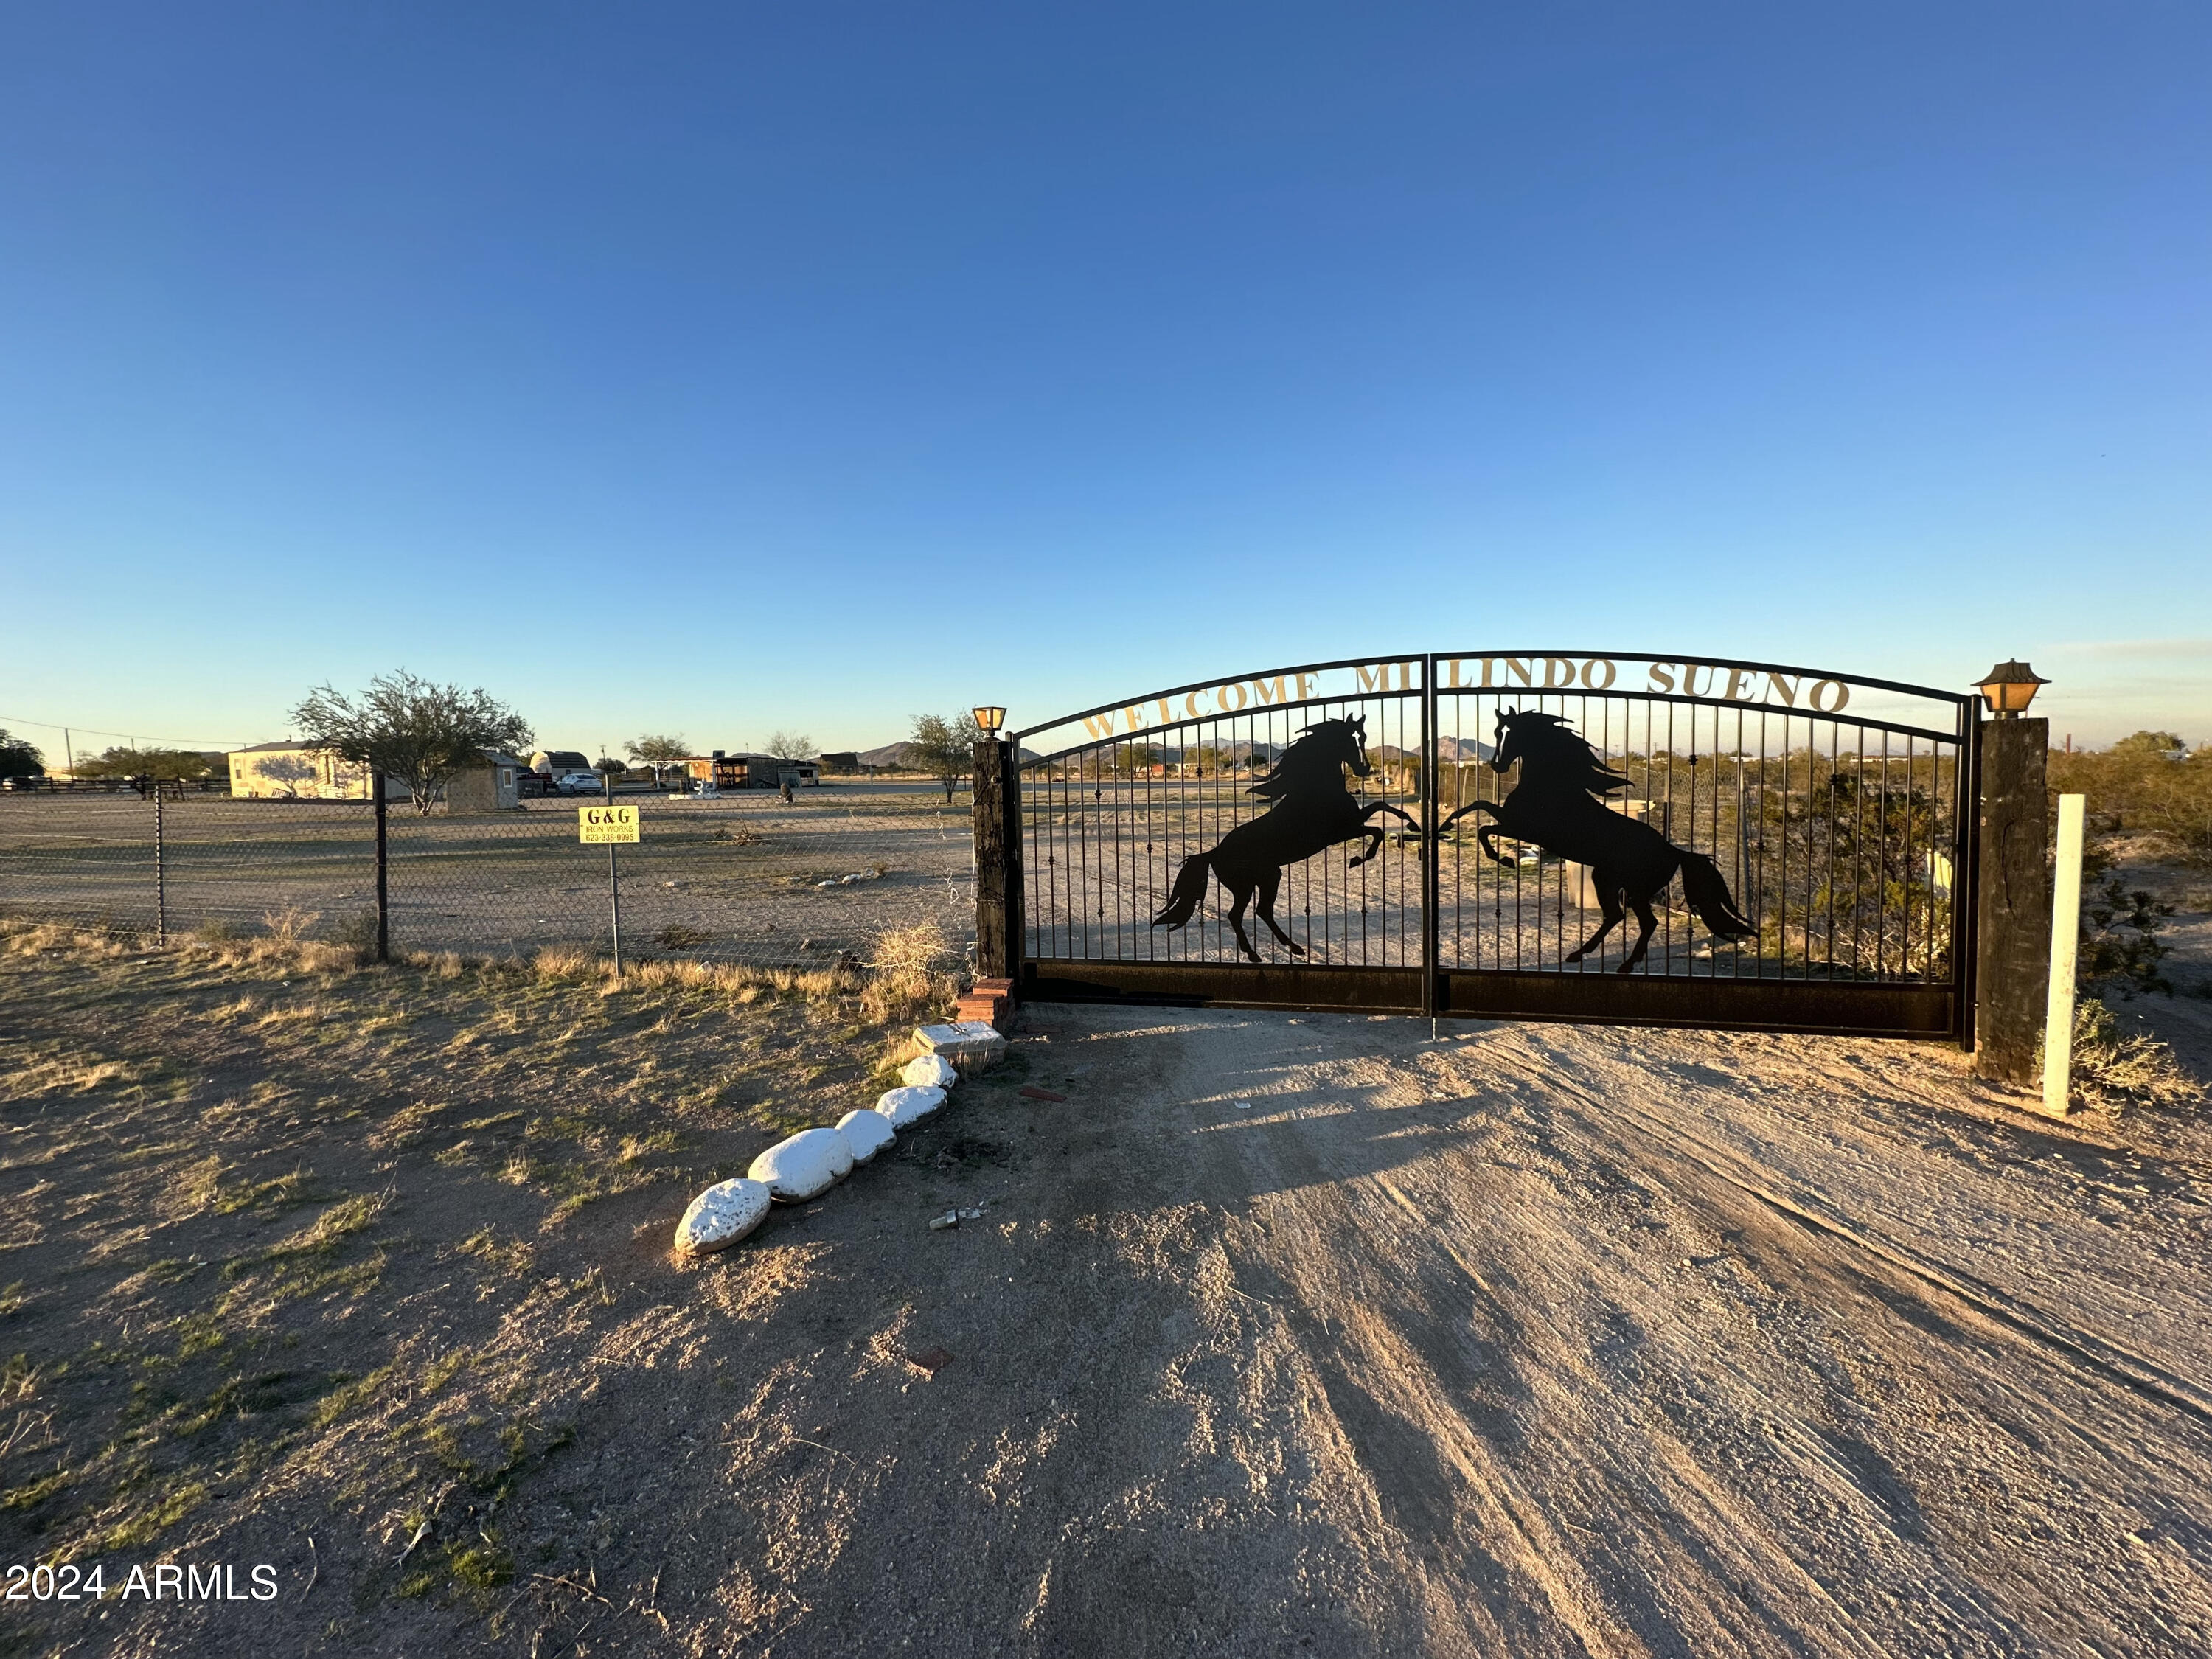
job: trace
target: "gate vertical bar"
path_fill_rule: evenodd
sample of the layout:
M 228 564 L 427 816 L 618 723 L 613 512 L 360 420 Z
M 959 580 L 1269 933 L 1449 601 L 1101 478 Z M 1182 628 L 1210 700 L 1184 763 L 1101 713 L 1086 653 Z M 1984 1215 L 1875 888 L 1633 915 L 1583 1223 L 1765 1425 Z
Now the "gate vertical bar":
M 1440 838 L 1437 827 L 1440 823 L 1437 744 L 1437 656 L 1431 653 L 1422 659 L 1423 676 L 1420 706 L 1422 890 L 1422 959 L 1423 1011 L 1433 1022 L 1441 1010 L 1442 996 L 1438 916 Z
M 166 871 L 163 799 L 161 780 L 152 779 L 151 787 L 154 811 L 155 874 L 157 946 L 165 949 L 167 942 Z
M 388 836 L 385 775 L 380 768 L 370 770 L 370 786 L 373 801 L 374 880 L 375 918 L 375 960 L 381 964 L 389 961 Z
M 1954 1031 L 1958 1048 L 1971 1054 L 1977 1041 L 1976 1013 L 1978 967 L 1979 890 L 1981 878 L 1982 719 L 1978 702 L 1960 708 L 1954 809 L 1953 937 L 1952 981 L 1954 998 Z

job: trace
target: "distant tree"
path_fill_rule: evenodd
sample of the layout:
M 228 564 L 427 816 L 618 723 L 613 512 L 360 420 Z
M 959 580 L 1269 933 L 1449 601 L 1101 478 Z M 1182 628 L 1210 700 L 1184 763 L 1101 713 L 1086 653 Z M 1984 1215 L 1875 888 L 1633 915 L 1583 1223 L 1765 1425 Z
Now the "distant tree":
M 345 759 L 380 770 L 405 786 L 418 812 L 427 814 L 458 772 L 483 762 L 486 749 L 516 749 L 531 742 L 532 729 L 521 716 L 481 689 L 465 690 L 454 684 L 438 685 L 404 670 L 374 678 L 357 698 L 338 693 L 327 684 L 314 689 L 291 714 L 291 721 L 309 745 L 331 749 Z
M 36 776 L 44 773 L 43 752 L 26 739 L 16 738 L 3 728 L 0 728 L 0 776 Z
M 629 769 L 623 761 L 603 756 L 592 763 L 592 769 L 605 777 L 621 777 Z
M 768 738 L 765 752 L 776 758 L 792 760 L 810 758 L 817 752 L 811 735 L 777 731 Z
M 2112 752 L 2117 755 L 2145 754 L 2162 757 L 2187 750 L 2185 742 L 2178 733 L 2145 730 L 2137 732 L 2113 744 Z
M 689 757 L 690 750 L 684 738 L 679 735 L 660 734 L 646 734 L 628 741 L 624 746 L 625 754 L 635 762 L 652 768 L 656 785 L 661 782 L 665 768 Z
M 972 774 L 975 743 L 978 735 L 972 716 L 959 714 L 951 719 L 927 714 L 915 716 L 907 746 L 915 767 L 942 781 L 948 802 L 953 799 L 958 780 Z
M 83 778 L 113 777 L 152 779 L 159 781 L 191 781 L 204 777 L 215 769 L 215 760 L 206 753 L 185 750 L 116 745 L 94 757 L 78 759 L 74 775 Z

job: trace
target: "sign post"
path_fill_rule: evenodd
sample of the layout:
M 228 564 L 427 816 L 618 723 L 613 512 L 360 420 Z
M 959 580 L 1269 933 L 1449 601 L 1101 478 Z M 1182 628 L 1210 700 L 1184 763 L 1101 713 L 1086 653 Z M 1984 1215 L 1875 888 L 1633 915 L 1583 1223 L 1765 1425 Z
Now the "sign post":
M 619 894 L 617 849 L 619 844 L 640 842 L 641 832 L 638 809 L 633 805 L 617 805 L 611 803 L 579 808 L 579 841 L 584 844 L 604 844 L 607 846 L 615 970 L 618 978 L 622 969 Z

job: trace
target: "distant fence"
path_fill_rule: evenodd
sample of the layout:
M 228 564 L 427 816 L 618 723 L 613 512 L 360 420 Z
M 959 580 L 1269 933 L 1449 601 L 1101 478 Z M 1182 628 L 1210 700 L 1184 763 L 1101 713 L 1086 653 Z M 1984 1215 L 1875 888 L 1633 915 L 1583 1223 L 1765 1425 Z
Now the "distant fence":
M 619 849 L 623 953 L 793 967 L 825 966 L 866 952 L 881 929 L 935 920 L 959 950 L 974 936 L 972 837 L 966 803 L 949 809 L 925 794 L 806 793 L 799 802 L 622 796 L 641 807 L 642 840 Z M 242 937 L 280 929 L 368 946 L 377 937 L 377 816 L 370 802 L 273 800 L 0 793 L 0 917 L 159 939 Z M 395 802 L 386 815 L 384 923 L 392 951 L 522 957 L 550 945 L 605 953 L 612 947 L 606 848 L 579 844 L 575 801 L 544 801 L 497 813 L 422 817 Z

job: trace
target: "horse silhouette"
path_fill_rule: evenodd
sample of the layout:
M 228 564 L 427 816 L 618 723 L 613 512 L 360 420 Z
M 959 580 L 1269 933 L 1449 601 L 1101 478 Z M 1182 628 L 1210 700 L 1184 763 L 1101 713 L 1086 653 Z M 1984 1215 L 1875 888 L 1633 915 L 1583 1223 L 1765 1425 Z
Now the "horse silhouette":
M 1379 801 L 1362 806 L 1346 786 L 1345 771 L 1363 778 L 1373 774 L 1364 750 L 1364 716 L 1325 719 L 1310 726 L 1280 755 L 1270 774 L 1246 792 L 1275 803 L 1266 813 L 1231 830 L 1212 849 L 1184 860 L 1167 903 L 1151 925 L 1176 929 L 1186 925 L 1205 896 L 1210 873 L 1232 896 L 1230 919 L 1243 953 L 1255 963 L 1262 961 L 1243 927 L 1244 911 L 1257 891 L 1259 918 L 1292 954 L 1306 954 L 1276 921 L 1273 908 L 1285 866 L 1306 860 L 1336 844 L 1365 836 L 1366 846 L 1347 866 L 1353 868 L 1373 858 L 1384 839 L 1384 830 L 1366 822 L 1380 811 L 1392 814 L 1413 827 L 1413 820 L 1395 805 Z
M 1610 809 L 1601 798 L 1623 792 L 1631 781 L 1610 768 L 1563 718 L 1535 711 L 1504 711 L 1497 718 L 1498 744 L 1490 765 L 1501 775 L 1517 763 L 1522 769 L 1516 784 L 1502 802 L 1476 801 L 1449 815 L 1439 830 L 1471 813 L 1486 813 L 1497 821 L 1477 830 L 1478 842 L 1492 860 L 1508 862 L 1495 843 L 1499 834 L 1534 845 L 1564 860 L 1586 866 L 1604 915 L 1601 927 L 1564 960 L 1575 963 L 1593 951 L 1632 908 L 1641 929 L 1634 947 L 1616 971 L 1626 974 L 1644 960 L 1657 921 L 1651 905 L 1680 870 L 1687 905 L 1716 938 L 1729 939 L 1755 935 L 1757 928 L 1736 910 L 1724 879 L 1711 857 L 1670 843 L 1657 830 Z

